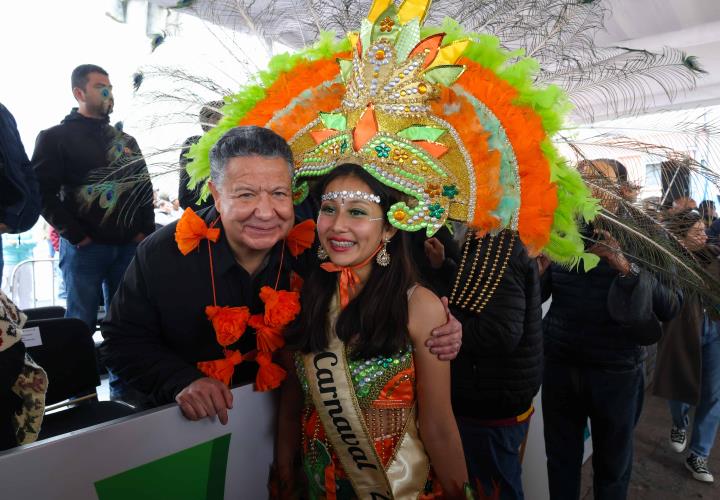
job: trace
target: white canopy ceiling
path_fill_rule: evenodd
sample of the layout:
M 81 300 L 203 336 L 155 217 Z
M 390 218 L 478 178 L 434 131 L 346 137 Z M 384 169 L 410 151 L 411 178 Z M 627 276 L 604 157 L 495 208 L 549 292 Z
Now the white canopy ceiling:
M 661 53 L 664 47 L 672 47 L 697 57 L 701 66 L 707 73 L 697 81 L 697 88 L 674 96 L 671 101 L 658 87 L 653 88 L 654 95 L 645 96 L 645 112 L 651 112 L 666 109 L 690 108 L 720 103 L 720 0 L 601 0 L 610 10 L 605 23 L 606 31 L 598 33 L 596 39 L 600 46 L 619 46 Z M 316 24 L 325 26 L 326 22 L 314 20 L 306 6 L 321 3 L 326 6 L 335 4 L 348 6 L 337 17 L 354 18 L 367 8 L 368 0 L 354 2 L 326 0 L 217 0 L 195 0 L 192 8 L 183 11 L 236 30 L 248 31 L 248 27 L 260 27 L 257 34 L 266 35 L 266 41 L 276 40 L 290 47 L 299 47 L 312 40 L 303 40 L 301 33 L 310 25 Z M 611 117 L 603 104 L 599 103 L 591 106 L 596 109 L 594 120 Z M 271 20 L 270 33 L 262 29 L 263 16 Z M 149 0 L 156 3 L 171 3 L 176 0 Z M 442 10 L 442 1 L 437 1 L 436 11 Z M 342 30 L 343 26 L 332 26 Z
M 600 45 L 616 45 L 653 51 L 661 51 L 663 47 L 674 47 L 698 58 L 700 64 L 707 74 L 700 78 L 696 89 L 678 96 L 671 104 L 665 96 L 658 95 L 654 96 L 655 104 L 648 110 L 687 108 L 715 104 L 720 104 L 720 0 L 606 0 L 611 9 L 611 14 L 606 23 L 607 32 L 598 34 L 597 40 Z

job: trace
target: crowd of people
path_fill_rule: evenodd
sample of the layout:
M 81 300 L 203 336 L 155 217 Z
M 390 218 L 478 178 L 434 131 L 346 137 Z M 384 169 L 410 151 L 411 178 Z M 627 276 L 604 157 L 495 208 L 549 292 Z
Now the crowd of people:
M 524 499 L 521 476 L 524 446 L 540 386 L 550 493 L 552 499 L 578 499 L 586 422 L 592 432 L 595 499 L 626 498 L 633 462 L 633 432 L 641 413 L 645 391 L 643 346 L 659 343 L 653 392 L 669 401 L 668 440 L 675 452 L 690 450 L 684 463 L 697 481 L 713 482 L 707 463 L 720 421 L 720 341 L 718 304 L 666 284 L 625 251 L 611 232 L 596 230 L 587 251 L 600 259 L 594 269 L 569 268 L 532 254 L 512 228 L 482 235 L 474 230 L 408 233 L 388 218 L 406 195 L 347 156 L 316 182 L 296 212 L 293 205 L 297 158 L 284 138 L 265 127 L 237 126 L 225 133 L 210 150 L 210 206 L 180 212 L 178 199 L 162 199 L 154 189 L 136 139 L 108 123 L 114 103 L 109 74 L 97 65 L 81 65 L 72 72 L 71 88 L 78 105 L 58 124 L 39 133 L 31 160 L 26 156 L 10 113 L 0 104 L 0 231 L 18 233 L 33 225 L 40 214 L 59 235 L 60 265 L 67 293 L 67 316 L 81 319 L 95 332 L 98 306 L 105 305 L 100 356 L 110 375 L 112 397 L 145 409 L 175 401 L 187 419 L 216 419 L 225 424 L 233 404 L 231 386 L 254 382 L 259 389 L 279 389 L 278 430 L 270 494 L 277 498 L 402 498 L 419 491 L 460 499 L 482 491 L 482 498 Z M 16 430 L 23 405 L 15 382 L 32 364 L 18 339 L 24 316 L 0 295 L 0 408 L 12 409 L 1 416 L 0 450 L 28 441 Z M 689 201 L 680 200 L 662 216 L 689 257 L 699 259 L 718 278 L 718 223 L 713 201 L 703 201 L 698 212 Z M 617 161 L 590 162 L 609 183 L 627 185 L 627 170 Z M 612 199 L 595 192 L 604 210 L 618 210 Z M 552 299 L 544 319 L 541 303 Z M 697 407 L 691 426 L 689 407 Z

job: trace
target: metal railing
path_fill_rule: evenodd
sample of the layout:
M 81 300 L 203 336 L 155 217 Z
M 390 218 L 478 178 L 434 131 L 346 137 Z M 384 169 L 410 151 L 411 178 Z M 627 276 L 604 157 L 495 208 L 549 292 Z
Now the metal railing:
M 10 276 L 9 290 L 11 300 L 21 309 L 31 308 L 54 305 L 64 305 L 64 302 L 58 299 L 58 291 L 56 273 L 58 258 L 42 258 L 40 259 L 30 259 L 22 261 L 14 267 Z M 36 271 L 37 267 L 45 267 L 50 272 L 41 274 Z M 50 285 L 48 294 L 48 280 Z M 28 280 L 28 271 L 30 275 Z

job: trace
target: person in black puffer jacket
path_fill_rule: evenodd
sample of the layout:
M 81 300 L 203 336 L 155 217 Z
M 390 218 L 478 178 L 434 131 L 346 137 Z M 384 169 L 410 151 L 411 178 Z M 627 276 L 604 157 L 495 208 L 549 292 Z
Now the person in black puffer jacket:
M 590 271 L 570 270 L 554 264 L 546 270 L 545 262 L 541 265 L 543 300 L 553 296 L 549 311 L 543 320 L 545 364 L 543 378 L 542 403 L 550 497 L 559 500 L 579 498 L 585 427 L 589 417 L 593 443 L 594 499 L 621 500 L 626 498 L 632 467 L 633 431 L 641 413 L 644 390 L 641 346 L 655 343 L 662 333 L 658 321 L 667 321 L 679 312 L 683 295 L 658 283 L 653 275 L 627 259 L 615 238 L 606 231 L 596 231 L 589 236 L 597 242 L 587 250 L 601 258 L 597 266 Z M 597 160 L 592 165 L 610 182 L 627 182 L 626 171 L 618 162 Z M 613 203 L 594 191 L 606 210 L 613 210 Z
M 452 363 L 452 402 L 462 439 L 469 475 L 478 480 L 487 494 L 499 494 L 500 499 L 523 499 L 521 475 L 521 448 L 526 438 L 533 409 L 532 402 L 540 387 L 542 370 L 542 340 L 540 286 L 537 264 L 529 255 L 516 233 L 504 231 L 498 235 L 479 238 L 473 233 L 468 234 L 461 252 L 463 256 L 453 282 L 444 284 L 444 293 L 450 297 L 451 310 L 463 326 L 463 343 L 457 357 Z

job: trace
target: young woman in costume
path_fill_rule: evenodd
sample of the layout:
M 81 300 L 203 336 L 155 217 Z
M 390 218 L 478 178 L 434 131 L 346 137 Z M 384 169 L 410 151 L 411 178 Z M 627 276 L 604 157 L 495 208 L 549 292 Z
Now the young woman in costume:
M 417 284 L 409 253 L 407 234 L 389 224 L 385 215 L 391 205 L 402 199 L 400 193 L 383 185 L 357 165 L 345 164 L 337 167 L 324 179 L 317 227 L 321 254 L 330 260 L 308 276 L 303 287 L 301 315 L 286 339 L 298 351 L 295 355 L 296 376 L 291 375 L 282 390 L 280 433 L 278 439 L 278 471 L 283 478 L 291 479 L 295 447 L 300 444 L 309 497 L 366 498 L 373 492 L 378 498 L 414 498 L 439 486 L 428 481 L 428 466 L 432 464 L 435 482 L 440 484 L 446 498 L 464 498 L 463 484 L 468 481 L 461 444 L 450 401 L 450 364 L 439 360 L 423 346 L 433 328 L 445 323 L 444 307 L 435 294 Z
M 466 473 L 459 456 L 455 423 L 440 447 L 436 437 L 449 425 L 447 368 L 424 359 L 425 352 L 409 349 L 440 320 L 437 300 L 425 289 L 416 287 L 412 272 L 407 268 L 403 233 L 421 231 L 430 238 L 451 221 L 465 223 L 480 237 L 508 230 L 517 234 L 532 258 L 541 251 L 555 261 L 572 266 L 584 258 L 589 269 L 598 259 L 586 253 L 576 225 L 577 218 L 591 218 L 597 209 L 581 179 L 553 147 L 551 139 L 560 128 L 568 100 L 559 89 L 534 87 L 536 64 L 503 50 L 494 37 L 464 31 L 459 25 L 423 26 L 431 2 L 376 0 L 357 30 L 338 42 L 325 35 L 313 46 L 294 54 L 278 56 L 261 76 L 225 102 L 223 119 L 191 149 L 193 182 L 200 182 L 207 174 L 207 152 L 224 131 L 241 124 L 268 127 L 289 141 L 295 159 L 293 201 L 300 204 L 310 193 L 309 181 L 319 181 L 326 196 L 319 218 L 322 247 L 332 260 L 305 282 L 301 293 L 303 310 L 292 340 L 302 350 L 296 364 L 299 382 L 307 381 L 301 429 L 295 410 L 302 406 L 302 391 L 289 385 L 283 390 L 297 395 L 294 408 L 284 393 L 280 422 L 285 426 L 278 441 L 277 466 L 285 482 L 291 479 L 292 443 L 301 443 L 311 497 L 405 498 L 421 494 L 427 481 L 427 454 L 446 496 L 458 495 Z M 464 284 L 458 292 L 482 297 L 488 290 Z M 371 261 L 377 257 L 383 263 L 390 254 L 387 269 Z M 360 201 L 342 191 L 359 191 Z M 416 420 L 422 441 L 414 433 Z

